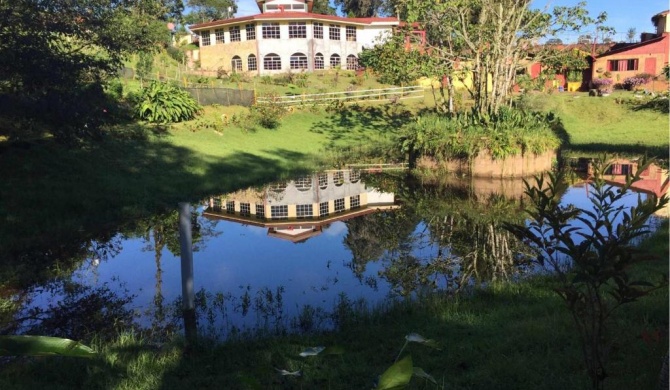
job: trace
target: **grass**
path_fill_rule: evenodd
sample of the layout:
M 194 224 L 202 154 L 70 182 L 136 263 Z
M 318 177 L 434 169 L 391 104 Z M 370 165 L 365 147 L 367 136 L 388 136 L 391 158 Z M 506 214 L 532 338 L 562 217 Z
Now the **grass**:
M 633 105 L 617 103 L 626 100 L 633 99 L 632 92 L 624 91 L 617 91 L 607 98 L 590 97 L 585 93 L 568 93 L 548 95 L 536 95 L 528 98 L 528 105 L 533 108 L 556 113 L 561 120 L 570 144 L 561 151 L 565 157 L 576 157 L 595 156 L 604 152 L 628 155 L 637 155 L 646 154 L 668 160 L 669 136 L 669 119 L 667 113 L 655 110 L 635 110 Z
M 96 344 L 101 356 L 93 360 L 49 358 L 22 360 L 6 367 L 0 380 L 0 387 L 18 389 L 44 388 L 137 389 L 219 388 L 244 389 L 295 389 L 304 388 L 353 389 L 372 388 L 375 378 L 392 364 L 404 342 L 404 336 L 412 332 L 437 340 L 442 346 L 441 351 L 412 343 L 404 351 L 411 354 L 415 365 L 423 369 L 438 381 L 436 387 L 415 378 L 409 388 L 466 389 L 582 389 L 590 386 L 581 362 L 581 353 L 571 319 L 563 303 L 551 289 L 551 278 L 539 276 L 515 284 L 497 283 L 458 297 L 439 295 L 426 296 L 418 302 L 400 302 L 357 316 L 355 320 L 345 321 L 339 331 L 321 334 L 295 335 L 232 341 L 217 345 L 204 340 L 190 347 L 179 339 L 158 346 L 133 335 L 123 335 L 111 344 Z M 660 371 L 661 357 L 667 352 L 668 290 L 663 289 L 620 311 L 610 333 L 613 337 L 610 371 L 606 384 L 608 389 L 654 388 Z M 667 220 L 658 233 L 642 245 L 657 259 L 640 267 L 638 272 L 668 274 Z M 342 347 L 344 354 L 302 358 L 297 355 L 306 348 L 319 345 Z M 282 377 L 275 369 L 302 370 L 302 377 Z

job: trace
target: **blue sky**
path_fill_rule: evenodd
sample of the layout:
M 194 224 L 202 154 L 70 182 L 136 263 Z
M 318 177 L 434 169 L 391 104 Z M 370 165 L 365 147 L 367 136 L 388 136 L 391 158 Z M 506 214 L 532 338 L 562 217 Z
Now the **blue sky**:
M 607 25 L 615 28 L 616 31 L 615 40 L 626 40 L 626 33 L 630 27 L 636 28 L 637 38 L 641 32 L 653 32 L 653 27 L 650 20 L 652 16 L 669 8 L 668 0 L 639 0 L 635 1 L 625 0 L 587 0 L 587 8 L 590 13 L 594 17 L 601 12 L 606 11 L 608 15 Z M 238 10 L 236 16 L 243 16 L 255 14 L 259 12 L 255 0 L 237 0 Z M 551 7 L 556 6 L 572 6 L 577 4 L 578 0 L 534 0 L 535 6 L 541 8 L 548 3 Z M 562 38 L 567 41 L 576 40 L 579 34 L 568 34 Z M 593 32 L 587 29 L 583 33 Z

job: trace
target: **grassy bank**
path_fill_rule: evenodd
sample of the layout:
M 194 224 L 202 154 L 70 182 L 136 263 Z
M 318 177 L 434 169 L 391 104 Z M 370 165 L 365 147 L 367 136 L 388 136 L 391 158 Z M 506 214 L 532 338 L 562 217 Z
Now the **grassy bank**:
M 562 122 L 569 144 L 562 149 L 563 156 L 571 157 L 596 156 L 605 152 L 610 154 L 617 153 L 636 156 L 642 154 L 668 159 L 668 150 L 670 143 L 669 128 L 670 124 L 668 114 L 661 109 L 662 103 L 656 107 L 644 107 L 644 102 L 650 99 L 636 99 L 630 91 L 617 91 L 607 98 L 589 97 L 587 93 L 557 93 L 550 95 L 533 95 L 522 98 L 527 106 L 536 109 L 555 112 Z M 665 107 L 669 104 L 665 99 Z
M 332 333 L 264 338 L 215 345 L 204 341 L 189 349 L 179 340 L 160 345 L 152 344 L 131 335 L 124 335 L 111 344 L 97 345 L 100 357 L 92 360 L 53 358 L 20 360 L 4 368 L 0 387 L 16 389 L 46 388 L 131 389 L 226 388 L 235 389 L 322 389 L 372 389 L 374 379 L 393 363 L 404 342 L 404 336 L 412 332 L 437 340 L 442 348 L 438 350 L 411 343 L 404 352 L 411 354 L 415 365 L 422 368 L 436 379 L 436 385 L 414 378 L 410 388 L 463 389 L 583 389 L 589 387 L 588 377 L 582 367 L 581 351 L 567 310 L 552 289 L 551 278 L 536 277 L 516 284 L 500 283 L 459 297 L 429 296 L 417 303 L 399 303 L 380 311 L 347 316 L 340 330 Z M 655 388 L 662 357 L 667 352 L 668 290 L 663 289 L 637 303 L 630 304 L 619 312 L 610 333 L 613 341 L 607 389 Z M 639 272 L 668 275 L 667 221 L 656 235 L 640 246 L 657 259 L 638 268 Z M 317 345 L 342 347 L 343 354 L 300 358 L 299 352 Z M 301 377 L 281 376 L 276 370 L 301 371 Z

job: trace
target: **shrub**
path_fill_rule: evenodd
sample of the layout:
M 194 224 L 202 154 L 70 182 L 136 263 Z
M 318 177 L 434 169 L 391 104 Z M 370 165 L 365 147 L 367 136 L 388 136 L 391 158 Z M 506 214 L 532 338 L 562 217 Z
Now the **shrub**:
M 153 68 L 153 54 L 149 52 L 140 52 L 138 58 L 136 65 L 136 71 L 137 75 L 140 79 L 144 79 L 148 77 L 151 73 Z
M 643 78 L 639 77 L 630 77 L 625 79 L 624 78 L 623 85 L 627 90 L 632 90 L 641 85 L 646 84 L 647 80 Z
M 192 119 L 199 113 L 201 108 L 189 93 L 171 84 L 153 81 L 148 87 L 143 89 L 137 100 L 135 112 L 139 118 L 153 123 L 170 123 L 179 122 Z
M 266 102 L 252 106 L 250 110 L 250 119 L 264 128 L 271 129 L 277 128 L 281 123 L 281 119 L 287 112 L 287 108 L 279 102 L 276 96 L 269 96 Z
M 487 150 L 497 159 L 528 152 L 537 154 L 560 146 L 560 141 L 551 129 L 554 119 L 553 114 L 541 114 L 506 108 L 493 115 L 474 114 L 462 113 L 450 117 L 436 114 L 419 117 L 417 121 L 406 126 L 403 130 L 398 143 L 403 153 L 409 153 L 411 160 L 418 155 L 432 156 L 439 160 L 454 158 L 474 158 L 481 150 Z
M 181 64 L 184 64 L 186 61 L 186 55 L 183 51 L 171 46 L 170 45 L 167 49 L 167 53 L 170 57 L 176 61 Z

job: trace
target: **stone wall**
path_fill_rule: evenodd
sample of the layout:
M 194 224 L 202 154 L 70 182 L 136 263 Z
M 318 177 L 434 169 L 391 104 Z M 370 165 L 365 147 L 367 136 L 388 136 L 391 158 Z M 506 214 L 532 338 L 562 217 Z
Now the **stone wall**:
M 469 175 L 475 177 L 527 177 L 550 170 L 557 157 L 556 151 L 549 151 L 539 155 L 531 154 L 513 156 L 503 159 L 493 159 L 488 151 L 481 151 L 478 156 L 473 159 L 471 163 L 464 159 L 459 159 L 449 160 L 445 162 L 438 162 L 430 157 L 422 157 L 417 160 L 417 168 L 438 169 L 442 169 L 455 174 L 464 175 Z

